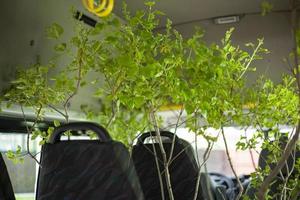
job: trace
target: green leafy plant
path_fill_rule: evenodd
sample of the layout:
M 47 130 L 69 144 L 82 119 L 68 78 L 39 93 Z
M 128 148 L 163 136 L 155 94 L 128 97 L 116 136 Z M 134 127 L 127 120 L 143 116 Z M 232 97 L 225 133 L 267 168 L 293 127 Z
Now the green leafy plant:
M 203 39 L 204 31 L 198 29 L 191 38 L 184 39 L 179 32 L 174 29 L 170 20 L 167 21 L 165 31 L 156 31 L 160 24 L 159 17 L 164 14 L 154 8 L 155 2 L 145 2 L 146 11 L 138 11 L 132 16 L 124 5 L 123 12 L 126 23 L 122 24 L 117 18 L 113 16 L 100 20 L 93 29 L 86 27 L 80 22 L 76 22 L 75 33 L 67 42 L 60 39 L 64 32 L 63 28 L 55 22 L 47 30 L 47 37 L 56 41 L 54 50 L 59 56 L 45 64 L 38 63 L 20 72 L 3 98 L 8 104 L 19 104 L 26 121 L 23 106 L 32 107 L 36 113 L 36 120 L 32 127 L 27 127 L 28 133 L 28 140 L 42 138 L 41 144 L 46 143 L 55 126 L 59 126 L 60 122 L 54 121 L 54 126 L 45 131 L 40 131 L 35 124 L 43 120 L 46 110 L 51 110 L 63 116 L 67 124 L 69 120 L 69 105 L 73 98 L 81 87 L 97 87 L 94 97 L 100 101 L 100 109 L 96 110 L 88 104 L 81 107 L 87 118 L 98 122 L 108 129 L 114 139 L 122 141 L 130 148 L 138 134 L 153 129 L 157 134 L 156 141 L 159 145 L 163 157 L 164 171 L 170 199 L 174 199 L 170 178 L 169 167 L 172 161 L 172 151 L 170 158 L 166 154 L 160 132 L 163 128 L 164 120 L 159 115 L 160 107 L 171 104 L 182 105 L 177 123 L 168 128 L 175 128 L 175 133 L 181 122 L 182 113 L 186 111 L 187 115 L 184 121 L 187 127 L 199 137 L 203 137 L 208 143 L 203 164 L 198 161 L 199 171 L 209 157 L 213 145 L 219 137 L 223 138 L 229 163 L 235 176 L 237 176 L 230 157 L 224 127 L 234 124 L 247 128 L 251 126 L 257 128 L 257 132 L 252 138 L 242 137 L 237 144 L 237 148 L 242 150 L 255 149 L 259 147 L 265 147 L 269 149 L 279 162 L 278 167 L 275 171 L 268 168 L 264 170 L 258 169 L 253 175 L 253 185 L 258 187 L 263 184 L 263 190 L 258 192 L 258 199 L 268 198 L 267 190 L 270 186 L 272 179 L 276 175 L 291 152 L 295 148 L 300 130 L 297 128 L 284 152 L 280 151 L 264 138 L 263 128 L 271 128 L 270 135 L 278 146 L 279 125 L 286 124 L 295 127 L 299 126 L 299 100 L 300 82 L 298 64 L 299 49 L 291 56 L 296 61 L 291 74 L 285 75 L 280 84 L 275 84 L 270 80 L 263 78 L 259 79 L 256 85 L 250 88 L 245 85 L 247 73 L 255 73 L 254 60 L 263 59 L 263 55 L 268 52 L 263 46 L 263 39 L 258 39 L 257 44 L 251 43 L 245 44 L 246 51 L 230 42 L 233 29 L 228 30 L 219 44 L 206 44 Z M 291 193 L 297 192 L 299 182 L 287 178 L 285 188 L 290 186 L 294 188 Z M 209 135 L 206 130 L 211 127 L 220 130 L 220 134 L 216 136 Z M 60 66 L 59 57 L 70 57 L 69 63 L 64 66 Z M 239 189 L 238 200 L 242 197 L 243 187 L 238 178 Z M 200 181 L 199 172 L 194 199 L 196 200 Z M 92 80 L 85 77 L 91 72 L 97 77 Z M 19 155 L 8 152 L 9 157 L 15 159 Z M 26 151 L 34 159 L 36 157 L 30 153 L 29 142 Z M 299 160 L 295 168 L 299 169 Z M 271 177 L 265 182 L 265 176 Z
M 269 1 L 264 0 L 263 2 L 262 0 L 261 7 L 262 11 L 262 15 L 264 16 L 271 12 L 272 11 L 274 6 L 273 7 L 273 3 L 272 5 Z
M 14 152 L 10 150 L 6 153 L 7 158 L 11 160 L 15 163 L 17 164 L 18 163 L 23 163 L 24 161 L 24 159 L 22 155 L 22 148 L 19 146 L 18 146 L 15 152 Z

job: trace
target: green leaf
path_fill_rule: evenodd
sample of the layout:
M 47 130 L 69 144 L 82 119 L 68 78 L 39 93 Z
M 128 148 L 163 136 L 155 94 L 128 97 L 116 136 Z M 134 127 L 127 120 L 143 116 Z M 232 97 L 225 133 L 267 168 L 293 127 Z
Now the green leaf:
M 135 97 L 134 100 L 134 104 L 135 108 L 140 108 L 144 103 L 144 97 Z
M 105 40 L 109 43 L 114 43 L 118 41 L 118 38 L 115 36 L 108 36 Z
M 80 87 L 83 87 L 88 84 L 87 83 L 86 81 L 81 81 L 80 83 Z
M 67 44 L 66 43 L 63 43 L 55 45 L 54 50 L 55 48 L 55 51 L 61 52 L 65 51 L 65 50 L 67 46 Z
M 18 145 L 16 150 L 15 152 L 11 151 L 12 150 L 7 151 L 6 155 L 8 159 L 13 161 L 14 165 L 15 164 L 23 163 L 24 161 L 24 156 L 22 154 L 22 150 L 21 146 Z
M 155 1 L 146 1 L 145 4 L 146 6 L 151 7 L 152 7 L 156 4 Z
M 108 25 L 114 26 L 115 27 L 119 27 L 120 26 L 120 22 L 118 18 L 114 17 L 116 18 L 113 18 L 110 22 L 109 20 Z
M 102 88 L 98 88 L 94 94 L 94 97 L 102 97 L 104 93 L 104 89 Z
M 264 0 L 263 2 L 262 0 L 261 7 L 262 11 L 262 15 L 264 16 L 271 12 L 272 11 L 274 6 L 273 7 L 273 3 L 272 5 L 269 1 Z
M 59 127 L 60 126 L 60 122 L 58 120 L 54 120 L 53 122 L 55 127 Z
M 103 30 L 105 26 L 105 24 L 100 22 L 98 22 L 93 30 L 92 29 L 91 35 L 96 35 L 100 34 Z
M 20 145 L 17 146 L 16 154 L 20 154 L 22 151 L 22 149 Z
M 64 30 L 59 24 L 55 23 L 54 23 L 49 27 L 48 27 L 46 31 L 47 35 L 48 38 L 53 39 L 57 39 L 63 34 Z
M 54 129 L 54 127 L 49 127 L 47 131 L 47 134 L 50 135 L 53 133 Z

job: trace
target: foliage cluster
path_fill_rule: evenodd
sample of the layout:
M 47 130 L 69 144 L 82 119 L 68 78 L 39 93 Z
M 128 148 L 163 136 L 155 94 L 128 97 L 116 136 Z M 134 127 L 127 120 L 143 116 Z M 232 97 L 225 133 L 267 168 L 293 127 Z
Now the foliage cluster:
M 69 41 L 62 41 L 61 37 L 64 32 L 63 28 L 55 22 L 47 31 L 48 37 L 57 41 L 54 50 L 60 56 L 68 58 L 70 62 L 65 66 L 60 66 L 55 59 L 46 64 L 38 63 L 20 72 L 3 98 L 8 104 L 17 104 L 34 108 L 37 116 L 37 121 L 43 120 L 45 110 L 50 109 L 60 114 L 68 120 L 68 113 L 69 105 L 73 98 L 78 92 L 79 88 L 91 86 L 97 87 L 94 97 L 101 100 L 101 108 L 98 112 L 86 105 L 82 105 L 82 110 L 87 114 L 87 118 L 95 120 L 107 128 L 114 138 L 130 145 L 135 138 L 137 133 L 147 130 L 160 130 L 162 119 L 158 118 L 159 107 L 170 104 L 178 104 L 182 105 L 187 114 L 186 124 L 192 131 L 205 138 L 211 146 L 217 138 L 207 135 L 205 130 L 210 127 L 221 129 L 225 126 L 235 124 L 246 128 L 251 126 L 257 128 L 257 133 L 252 138 L 242 137 L 236 148 L 242 150 L 254 149 L 265 147 L 272 151 L 277 160 L 283 153 L 276 148 L 273 143 L 265 138 L 263 132 L 265 128 L 270 129 L 269 136 L 272 140 L 279 141 L 279 126 L 285 124 L 296 127 L 299 122 L 299 90 L 295 74 L 285 76 L 280 84 L 276 84 L 262 76 L 254 87 L 247 87 L 245 83 L 247 73 L 256 71 L 252 61 L 262 59 L 262 54 L 269 52 L 262 47 L 264 41 L 260 38 L 256 44 L 250 43 L 246 44 L 247 52 L 231 43 L 232 29 L 226 32 L 224 39 L 218 44 L 207 45 L 203 40 L 204 32 L 199 30 L 190 38 L 185 39 L 172 27 L 172 23 L 168 19 L 165 31 L 156 31 L 160 24 L 158 19 L 163 13 L 154 9 L 154 2 L 146 2 L 147 11 L 138 11 L 133 17 L 127 10 L 125 4 L 123 12 L 127 23 L 123 24 L 116 18 L 112 16 L 99 21 L 95 28 L 90 28 L 76 21 L 75 34 Z M 28 128 L 28 134 L 33 140 L 40 136 L 46 142 L 53 129 L 46 132 L 38 131 L 34 126 Z M 252 177 L 264 177 L 269 171 L 258 170 Z M 97 76 L 94 80 L 87 80 L 87 75 L 91 73 Z M 289 180 L 291 185 L 296 185 L 300 182 Z M 206 123 L 199 124 L 200 118 Z M 100 79 L 104 79 L 104 84 L 100 84 Z M 51 71 L 60 71 L 54 75 Z M 223 134 L 224 143 L 227 139 Z M 299 168 L 299 159 L 296 164 Z

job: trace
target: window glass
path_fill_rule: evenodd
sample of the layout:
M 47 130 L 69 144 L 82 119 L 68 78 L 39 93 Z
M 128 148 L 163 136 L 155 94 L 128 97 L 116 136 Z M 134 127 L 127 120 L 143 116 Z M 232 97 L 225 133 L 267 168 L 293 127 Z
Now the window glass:
M 226 138 L 228 145 L 229 152 L 234 168 L 238 175 L 246 175 L 251 173 L 255 171 L 255 167 L 257 167 L 260 149 L 241 151 L 236 151 L 236 144 L 240 139 L 241 136 L 245 136 L 250 139 L 257 129 L 251 128 L 245 129 L 241 127 L 225 127 L 224 130 Z M 207 171 L 220 173 L 229 176 L 234 176 L 230 166 L 226 152 L 224 142 L 222 137 L 220 134 L 214 146 L 206 163 Z M 195 150 L 197 149 L 196 153 L 198 156 L 201 165 L 203 161 L 203 157 L 207 147 L 207 143 L 205 139 L 199 136 L 196 137 L 194 133 L 189 132 L 188 128 L 177 128 L 176 134 L 181 138 L 191 143 Z M 217 136 L 220 132 L 220 130 L 210 128 L 206 131 L 213 136 Z M 293 129 L 290 127 L 285 126 L 281 126 L 280 129 L 281 132 L 289 132 L 291 133 Z M 204 171 L 204 167 L 200 170 Z
M 35 161 L 31 158 L 25 155 L 23 163 L 15 163 L 7 158 L 6 153 L 8 150 L 16 151 L 17 147 L 20 145 L 23 151 L 22 154 L 26 154 L 26 146 L 27 136 L 26 134 L 8 133 L 0 133 L 0 150 L 7 166 L 8 171 L 17 200 L 33 200 L 34 198 L 35 183 L 37 166 Z M 31 151 L 34 155 L 38 152 L 37 149 L 38 147 L 37 142 L 30 142 Z

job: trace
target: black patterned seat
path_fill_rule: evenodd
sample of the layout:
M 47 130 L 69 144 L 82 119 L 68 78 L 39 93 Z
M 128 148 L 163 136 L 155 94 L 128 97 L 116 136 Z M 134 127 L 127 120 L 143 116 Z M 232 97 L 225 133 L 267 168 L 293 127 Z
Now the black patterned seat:
M 135 170 L 126 147 L 121 143 L 112 140 L 105 129 L 96 124 L 84 122 L 85 123 L 73 123 L 61 126 L 55 130 L 50 140 L 50 144 L 43 145 L 42 149 L 41 164 L 42 166 L 39 171 L 39 175 L 37 193 L 37 200 L 144 200 L 143 196 Z M 91 130 L 99 135 L 99 140 L 78 140 L 60 141 L 60 135 L 65 132 L 70 130 L 74 131 Z
M 290 180 L 297 179 L 299 172 L 295 166 L 295 165 L 300 158 L 300 150 L 298 145 L 295 150 L 292 151 L 292 152 L 287 159 L 279 174 L 275 177 L 270 186 L 270 189 L 268 194 L 272 196 L 273 200 L 282 199 L 281 197 L 281 193 L 282 189 L 281 188 L 284 183 L 286 178 L 289 177 Z M 259 156 L 259 160 L 258 165 L 261 170 L 265 170 L 268 166 L 272 171 L 274 169 L 277 164 L 276 159 L 274 159 L 274 154 L 270 152 L 267 148 L 263 149 L 262 149 Z M 273 141 L 269 143 L 274 146 L 272 147 L 274 148 L 279 148 L 283 150 L 284 150 L 287 144 L 287 138 L 283 137 L 282 137 L 278 145 Z M 255 188 L 250 184 L 248 189 L 247 189 L 246 193 L 250 198 L 251 199 L 255 199 L 256 195 L 257 189 Z M 300 199 L 300 193 L 294 193 L 295 196 L 290 199 Z
M 3 158 L 1 152 L 0 155 L 0 199 L 3 200 L 15 200 L 14 192 L 12 186 L 9 175 L 7 170 L 6 165 Z
M 196 186 L 197 178 L 199 172 L 197 163 L 191 145 L 187 142 L 179 138 L 171 132 L 161 131 L 162 138 L 164 139 L 163 144 L 165 150 L 168 158 L 169 158 L 172 147 L 172 141 L 174 136 L 175 138 L 174 150 L 173 152 L 172 161 L 169 167 L 173 192 L 175 200 L 192 200 L 194 196 Z M 139 136 L 137 144 L 133 147 L 132 156 L 136 170 L 139 177 L 144 194 L 146 200 L 161 200 L 162 196 L 161 189 L 155 157 L 155 151 L 157 152 L 160 172 L 162 175 L 164 195 L 166 200 L 170 199 L 169 198 L 168 192 L 165 180 L 163 162 L 161 151 L 158 143 L 144 143 L 145 140 L 155 134 L 155 132 L 149 132 Z M 199 186 L 198 200 L 203 200 L 202 195 Z

